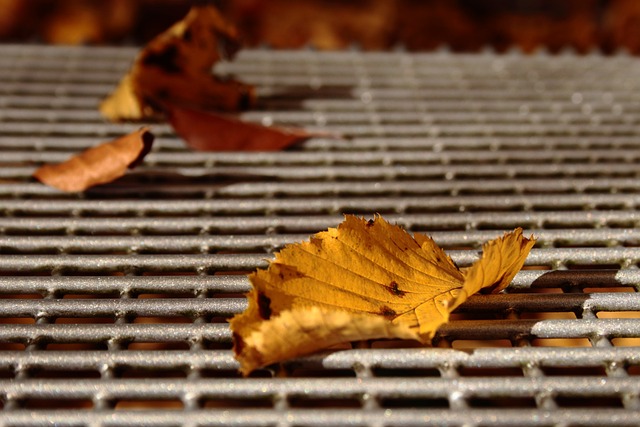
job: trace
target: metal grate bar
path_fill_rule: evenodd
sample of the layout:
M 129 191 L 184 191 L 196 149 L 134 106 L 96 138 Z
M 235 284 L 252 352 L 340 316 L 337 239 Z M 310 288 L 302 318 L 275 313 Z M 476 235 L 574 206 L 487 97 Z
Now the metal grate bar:
M 400 197 L 361 197 L 357 198 L 335 197 L 328 197 L 320 199 L 293 198 L 281 199 L 252 199 L 248 198 L 216 200 L 176 200 L 168 204 L 162 200 L 114 200 L 107 203 L 82 200 L 49 200 L 44 203 L 16 200 L 0 200 L 0 209 L 12 215 L 52 215 L 70 212 L 80 215 L 121 215 L 125 214 L 154 215 L 206 214 L 227 215 L 233 214 L 241 215 L 270 213 L 275 214 L 322 214 L 346 212 L 389 212 L 396 213 L 439 212 L 521 210 L 611 209 L 634 210 L 640 203 L 640 196 L 635 194 L 565 194 L 561 196 L 535 195 L 515 195 L 507 194 L 499 197 L 476 195 L 469 196 L 465 195 L 454 198 L 447 196 L 435 196 L 427 198 L 414 196 Z
M 97 295 L 119 293 L 125 294 L 144 293 L 168 293 L 172 292 L 197 294 L 203 292 L 236 294 L 249 291 L 249 283 L 245 276 L 96 276 L 91 277 L 73 276 L 33 276 L 29 277 L 4 277 L 0 293 L 9 294 L 23 293 L 28 294 L 48 294 L 52 290 L 61 295 L 65 293 L 89 293 Z M 556 270 L 551 272 L 539 270 L 526 270 L 518 273 L 511 284 L 511 290 L 527 290 L 538 287 L 544 288 L 581 287 L 638 287 L 640 280 L 640 270 L 591 270 L 587 271 L 573 270 Z
M 198 254 L 154 255 L 141 255 L 137 254 L 123 255 L 45 255 L 36 256 L 24 255 L 7 255 L 0 258 L 0 272 L 11 272 L 15 273 L 26 272 L 42 273 L 46 272 L 91 273 L 101 272 L 108 273 L 125 271 L 130 273 L 146 271 L 153 272 L 191 272 L 248 271 L 265 267 L 267 263 L 265 254 L 222 254 L 202 255 Z M 559 248 L 534 250 L 527 259 L 525 266 L 556 266 L 561 263 L 563 265 L 620 265 L 627 267 L 640 262 L 640 248 L 624 247 L 600 247 L 598 248 Z M 448 251 L 451 257 L 459 266 L 468 266 L 480 257 L 476 251 L 462 250 L 464 251 Z M 34 265 L 37 259 L 38 265 Z
M 536 150 L 518 150 L 497 152 L 487 152 L 475 150 L 469 151 L 458 150 L 454 153 L 444 152 L 393 152 L 385 153 L 375 152 L 364 155 L 360 153 L 341 153 L 332 155 L 323 153 L 316 156 L 305 154 L 306 162 L 314 161 L 318 163 L 377 164 L 415 164 L 430 163 L 441 164 L 482 163 L 491 162 L 534 163 L 552 160 L 557 163 L 582 161 L 603 162 L 615 161 L 632 162 L 640 157 L 640 149 L 628 149 L 624 152 L 601 149 L 585 149 L 579 152 L 572 150 L 556 150 L 552 152 Z M 29 151 L 5 151 L 3 155 L 7 162 L 40 162 L 47 161 L 58 162 L 66 160 L 70 156 L 66 153 L 35 153 Z M 205 154 L 197 153 L 164 153 L 151 154 L 147 161 L 153 164 L 179 163 L 183 162 L 187 164 L 197 162 L 207 161 L 207 158 L 217 158 L 214 153 Z M 73 127 L 76 132 L 85 133 L 81 125 L 74 124 L 62 126 L 58 129 L 52 128 L 51 133 L 65 132 L 65 126 Z M 10 133 L 15 129 L 10 126 L 5 126 L 6 132 Z M 96 132 L 95 126 L 85 125 L 87 129 L 92 129 L 92 133 Z M 127 129 L 133 131 L 140 126 L 133 126 Z M 105 125 L 106 130 L 108 126 L 115 127 L 120 125 Z M 22 128 L 27 128 L 25 124 L 20 124 Z M 46 154 L 51 157 L 44 158 Z
M 237 294 L 247 292 L 250 288 L 247 276 L 102 276 L 98 277 L 74 276 L 44 276 L 12 277 L 1 276 L 0 281 L 0 293 L 7 294 L 37 294 L 46 295 L 50 293 L 62 295 L 67 293 L 72 294 L 110 295 L 114 293 L 126 295 L 145 293 L 168 293 L 191 294 L 195 296 L 201 292 Z
M 513 150 L 522 148 L 533 149 L 570 149 L 579 148 L 583 149 L 596 148 L 638 148 L 637 138 L 620 136 L 598 137 L 578 137 L 574 136 L 556 137 L 490 137 L 479 139 L 475 138 L 455 137 L 446 138 L 425 136 L 423 137 L 370 137 L 352 138 L 347 144 L 342 140 L 317 138 L 304 142 L 305 154 L 296 151 L 282 152 L 277 155 L 273 153 L 256 153 L 256 157 L 245 161 L 239 153 L 221 152 L 216 156 L 204 155 L 207 160 L 219 164 L 232 162 L 243 164 L 250 162 L 257 164 L 263 163 L 286 163 L 321 162 L 340 156 L 334 150 L 342 155 L 350 151 L 366 151 L 371 154 L 378 151 L 419 150 L 446 151 L 469 150 Z M 100 140 L 92 136 L 83 137 L 73 136 L 61 137 L 48 135 L 39 136 L 26 135 L 19 139 L 12 137 L 0 137 L 0 149 L 6 151 L 18 148 L 61 150 L 67 149 L 75 151 L 95 144 Z M 176 151 L 185 151 L 184 143 L 170 135 L 166 135 L 157 139 L 154 145 L 160 155 L 161 149 L 172 149 Z M 203 159 L 195 155 L 193 159 L 196 162 Z M 82 106 L 82 108 L 93 108 L 92 104 Z M 322 155 L 311 153 L 322 150 Z
M 452 367 L 469 368 L 491 367 L 496 368 L 522 368 L 528 365 L 543 367 L 592 367 L 616 365 L 640 365 L 640 356 L 636 350 L 631 348 L 556 348 L 535 347 L 531 348 L 481 348 L 471 353 L 463 352 L 453 352 L 447 349 L 381 349 L 353 350 L 348 352 L 328 353 L 298 359 L 302 367 L 321 367 L 328 370 L 387 369 L 396 370 L 436 368 L 445 373 Z M 12 354 L 0 353 L 0 367 L 16 369 L 41 369 L 64 370 L 75 367 L 79 370 L 92 369 L 99 371 L 106 365 L 116 368 L 132 368 L 149 369 L 148 374 L 153 376 L 153 369 L 169 369 L 178 366 L 186 371 L 193 369 L 213 369 L 228 370 L 227 375 L 235 377 L 238 364 L 229 350 L 221 350 L 215 353 L 200 350 L 190 351 L 166 350 L 164 351 L 135 351 L 117 352 L 95 351 L 80 352 L 74 351 L 60 351 L 53 354 L 42 352 L 25 352 Z M 57 362 L 54 367 L 47 363 L 54 357 Z
M 97 295 L 108 294 L 168 293 L 191 294 L 195 295 L 202 292 L 235 294 L 245 292 L 250 289 L 248 281 L 245 276 L 105 276 L 93 277 L 71 276 L 33 276 L 29 277 L 1 277 L 0 294 L 15 294 L 20 293 L 45 295 L 51 292 L 61 295 L 68 293 L 93 294 Z M 510 289 L 523 291 L 539 287 L 543 288 L 616 287 L 639 287 L 640 271 L 635 269 L 617 270 L 600 269 L 602 270 L 557 270 L 553 271 L 529 270 L 521 271 L 515 276 Z
M 53 397 L 52 385 L 70 397 L 91 397 L 97 390 L 107 398 L 123 397 L 176 398 L 186 394 L 205 395 L 209 397 L 250 398 L 269 399 L 285 393 L 294 396 L 303 395 L 307 396 L 345 398 L 371 393 L 384 397 L 414 397 L 429 398 L 446 397 L 452 393 L 472 394 L 479 396 L 491 395 L 504 396 L 526 396 L 550 389 L 567 396 L 598 396 L 612 394 L 631 394 L 640 392 L 640 382 L 630 378 L 608 378 L 604 381 L 600 378 L 583 378 L 570 380 L 565 376 L 542 378 L 459 378 L 453 390 L 448 379 L 435 378 L 411 383 L 400 383 L 394 379 L 379 378 L 356 381 L 349 379 L 284 379 L 273 383 L 266 389 L 260 382 L 253 381 L 208 379 L 188 382 L 171 380 L 156 381 L 155 385 L 143 380 L 116 381 L 112 380 L 83 381 L 79 384 L 65 383 L 44 380 L 15 382 L 11 381 L 0 381 L 0 387 L 17 400 L 26 395 L 34 395 L 44 398 Z
M 185 316 L 191 318 L 202 316 L 231 316 L 246 309 L 245 301 L 235 298 L 195 299 L 165 298 L 151 305 L 146 300 L 132 299 L 97 299 L 89 301 L 70 299 L 57 300 L 45 299 L 37 301 L 0 301 L 0 311 L 3 317 L 29 317 L 33 318 L 46 317 L 112 317 L 116 312 L 118 316 Z M 610 294 L 595 294 L 587 297 L 583 294 L 573 293 L 572 294 L 532 295 L 502 295 L 483 298 L 471 298 L 458 312 L 489 313 L 514 311 L 523 312 L 568 312 L 581 313 L 585 311 L 633 311 L 640 307 L 640 295 Z
M 216 343 L 226 343 L 230 349 L 232 335 L 226 324 L 213 323 L 209 324 L 144 324 L 54 324 L 0 325 L 0 339 L 6 342 L 29 344 L 68 343 L 114 343 L 125 344 L 143 342 L 161 343 L 168 342 L 181 342 L 187 344 L 204 340 Z M 636 319 L 583 319 L 581 320 L 491 320 L 459 321 L 451 322 L 441 328 L 436 335 L 436 340 L 510 340 L 544 338 L 558 339 L 587 338 L 598 340 L 605 338 L 636 338 L 640 332 L 640 328 Z
M 147 254 L 152 253 L 212 253 L 231 250 L 265 252 L 272 251 L 287 244 L 304 240 L 309 236 L 305 234 L 287 234 L 281 235 L 200 236 L 28 236 L 6 236 L 2 242 L 2 249 L 5 254 L 16 253 L 34 254 L 47 253 L 69 253 L 78 254 L 130 252 Z M 640 230 L 620 229 L 600 229 L 596 230 L 525 230 L 525 235 L 535 235 L 540 245 L 571 246 L 602 246 L 604 241 L 609 245 L 619 244 L 636 245 L 640 242 Z M 482 242 L 490 240 L 496 236 L 496 231 L 433 232 L 429 234 L 441 247 L 464 246 L 472 242 Z
M 47 232 L 53 234 L 62 232 L 75 233 L 115 233 L 152 234 L 165 233 L 170 235 L 208 232 L 245 234 L 256 233 L 272 234 L 277 232 L 296 233 L 311 233 L 315 231 L 337 226 L 342 218 L 337 215 L 298 216 L 292 215 L 278 217 L 250 216 L 237 217 L 233 216 L 200 217 L 186 216 L 120 217 L 117 222 L 107 218 L 62 217 L 58 218 L 36 217 L 16 217 L 0 218 L 0 227 L 6 234 Z M 384 216 L 408 229 L 425 230 L 434 230 L 449 229 L 453 230 L 496 229 L 512 228 L 518 226 L 529 226 L 542 230 L 549 228 L 561 229 L 554 232 L 561 233 L 562 228 L 568 228 L 564 233 L 572 233 L 574 229 L 598 229 L 602 227 L 609 227 L 623 233 L 634 233 L 630 229 L 640 222 L 640 214 L 634 210 L 622 210 L 618 211 L 606 210 L 569 210 L 565 211 L 525 212 L 501 212 L 495 211 L 467 213 L 463 212 L 419 214 L 389 214 Z
M 477 166 L 471 171 L 468 166 L 456 165 L 447 166 L 431 165 L 418 166 L 412 165 L 384 166 L 334 166 L 318 165 L 282 167 L 270 166 L 217 166 L 205 169 L 196 167 L 178 166 L 167 168 L 137 168 L 133 176 L 138 176 L 141 172 L 152 178 L 166 179 L 184 177 L 207 179 L 223 178 L 227 179 L 270 178 L 304 181 L 315 180 L 395 180 L 404 181 L 422 179 L 463 179 L 512 178 L 516 176 L 526 178 L 536 178 L 549 177 L 554 179 L 577 176 L 593 178 L 600 177 L 638 177 L 636 165 L 630 164 L 603 163 L 599 164 L 580 166 L 568 164 L 549 164 Z M 9 166 L 0 172 L 0 178 L 9 179 L 27 179 L 36 169 L 32 167 L 21 167 Z M 227 187 L 223 184 L 213 184 L 212 189 Z
M 506 409 L 497 420 L 494 413 L 485 409 L 469 409 L 462 413 L 458 411 L 440 410 L 397 409 L 393 411 L 336 409 L 331 412 L 324 412 L 320 415 L 303 410 L 290 410 L 286 412 L 286 418 L 291 424 L 309 426 L 344 425 L 345 421 L 351 426 L 367 426 L 374 425 L 382 420 L 389 425 L 418 426 L 458 426 L 464 423 L 472 425 L 521 426 L 546 426 L 567 422 L 583 426 L 601 426 L 613 423 L 620 426 L 634 426 L 640 411 L 626 411 L 606 409 L 568 409 L 561 411 L 542 411 L 522 409 Z M 160 426 L 172 426 L 186 423 L 198 425 L 203 424 L 215 426 L 278 426 L 283 417 L 282 413 L 271 410 L 257 410 L 249 412 L 235 409 L 227 411 L 212 421 L 210 411 L 190 411 L 188 416 L 179 411 L 155 411 L 151 414 L 129 411 L 104 412 L 100 411 L 85 412 L 79 411 L 46 411 L 33 415 L 26 411 L 14 411 L 7 418 L 7 423 L 19 425 L 27 423 L 36 426 L 49 426 L 51 417 L 59 417 L 65 420 L 65 425 L 83 425 L 87 424 L 118 425 L 132 423 L 136 425 L 149 424 Z

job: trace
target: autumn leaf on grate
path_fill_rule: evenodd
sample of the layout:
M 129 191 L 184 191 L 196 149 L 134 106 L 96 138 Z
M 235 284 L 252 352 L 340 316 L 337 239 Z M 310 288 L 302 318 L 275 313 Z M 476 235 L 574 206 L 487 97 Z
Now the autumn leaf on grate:
M 536 240 L 524 238 L 520 228 L 484 244 L 482 258 L 468 268 L 459 269 L 450 258 L 430 237 L 416 233 L 414 238 L 399 227 L 388 223 L 380 216 L 368 221 L 348 214 L 339 226 L 317 234 L 308 241 L 287 246 L 279 252 L 266 270 L 259 270 L 249 276 L 254 288 L 248 293 L 249 307 L 230 321 L 234 339 L 234 350 L 244 375 L 257 368 L 346 342 L 382 338 L 414 339 L 428 344 L 440 326 L 448 321 L 449 314 L 471 295 L 483 290 L 498 292 L 505 288 L 522 266 Z
M 137 131 L 114 140 L 88 149 L 59 164 L 42 166 L 34 172 L 33 176 L 43 183 L 67 192 L 80 192 L 96 185 L 108 183 L 124 175 L 128 169 L 137 166 L 151 149 L 154 138 L 148 128 L 142 128 Z
M 175 107 L 167 106 L 166 110 L 169 121 L 177 134 L 181 136 L 190 148 L 201 151 L 279 151 L 313 135 L 301 129 L 287 129 L 264 126 L 252 123 L 243 122 L 237 119 L 207 112 Z
M 221 80 L 211 73 L 212 65 L 224 58 L 231 58 L 239 48 L 235 26 L 226 22 L 215 7 L 207 5 L 199 5 L 192 8 L 183 20 L 179 21 L 166 31 L 155 38 L 138 54 L 130 71 L 123 78 L 114 92 L 101 103 L 100 110 L 103 115 L 111 120 L 138 120 L 155 116 L 162 111 L 162 104 L 167 103 L 207 110 L 219 110 L 234 111 L 248 106 L 253 103 L 255 95 L 252 87 L 233 80 Z
M 256 101 L 253 87 L 234 80 L 221 80 L 211 73 L 212 65 L 224 58 L 231 58 L 239 48 L 235 28 L 224 20 L 219 12 L 212 6 L 193 6 L 185 18 L 151 41 L 137 57 L 129 73 L 123 77 L 115 91 L 99 106 L 103 115 L 112 120 L 138 120 L 152 117 L 164 113 L 176 131 L 192 149 L 204 151 L 256 150 L 267 151 L 280 150 L 312 136 L 300 129 L 289 130 L 243 122 L 234 118 L 226 117 L 211 111 L 234 111 L 247 108 Z

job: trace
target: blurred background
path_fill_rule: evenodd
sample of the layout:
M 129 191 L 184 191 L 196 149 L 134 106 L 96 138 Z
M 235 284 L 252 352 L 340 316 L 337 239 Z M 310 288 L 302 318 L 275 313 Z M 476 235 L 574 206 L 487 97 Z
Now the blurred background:
M 623 49 L 634 54 L 640 54 L 640 0 L 353 0 L 349 1 L 327 0 L 213 0 L 239 28 L 246 46 L 269 45 L 275 48 L 296 48 L 312 46 L 318 49 L 342 49 L 354 46 L 367 50 L 382 50 L 401 46 L 412 51 L 432 50 L 447 46 L 454 51 L 471 52 L 490 46 L 499 51 L 517 48 L 529 53 L 542 48 L 555 52 L 570 48 L 582 53 L 594 50 L 610 53 Z M 0 0 L 0 41 L 17 42 L 63 44 L 142 44 L 181 18 L 195 1 L 180 0 Z

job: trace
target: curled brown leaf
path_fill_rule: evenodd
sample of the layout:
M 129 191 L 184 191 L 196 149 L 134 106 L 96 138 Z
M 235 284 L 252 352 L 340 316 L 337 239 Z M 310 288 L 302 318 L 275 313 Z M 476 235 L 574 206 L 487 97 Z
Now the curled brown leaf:
M 239 48 L 237 32 L 234 26 L 226 22 L 216 8 L 210 5 L 196 5 L 190 10 L 186 17 L 155 38 L 138 54 L 130 71 L 122 80 L 114 92 L 101 103 L 100 110 L 103 115 L 111 120 L 137 120 L 152 117 L 162 111 L 164 104 L 178 105 L 207 110 L 211 109 L 233 111 L 247 107 L 253 103 L 255 96 L 253 87 L 233 80 L 222 80 L 211 73 L 212 66 L 222 58 L 231 58 Z
M 46 164 L 35 171 L 33 176 L 40 181 L 45 184 L 67 192 L 80 192 L 96 185 L 108 183 L 124 175 L 128 169 L 137 166 L 151 149 L 154 137 L 148 128 L 142 128 L 134 132 L 117 139 L 88 149 L 59 164 Z
M 269 127 L 247 122 L 213 113 L 182 108 L 167 105 L 166 110 L 169 121 L 176 132 L 193 149 L 203 151 L 277 151 L 314 136 L 301 129 L 289 129 Z

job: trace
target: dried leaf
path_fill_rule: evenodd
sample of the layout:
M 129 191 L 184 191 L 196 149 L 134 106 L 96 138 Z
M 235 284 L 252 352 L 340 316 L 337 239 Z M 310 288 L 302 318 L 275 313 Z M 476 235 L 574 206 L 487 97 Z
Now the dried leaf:
M 314 235 L 308 242 L 289 245 L 279 252 L 266 270 L 259 270 L 249 276 L 254 288 L 248 295 L 249 307 L 230 321 L 234 336 L 234 350 L 245 375 L 256 368 L 349 341 L 382 338 L 416 339 L 424 343 L 429 343 L 438 327 L 447 322 L 450 313 L 471 295 L 484 288 L 496 292 L 506 287 L 522 266 L 535 240 L 524 238 L 520 228 L 484 245 L 482 258 L 467 269 L 459 270 L 450 258 L 430 237 L 419 234 L 412 237 L 398 226 L 392 225 L 379 216 L 369 222 L 348 214 L 339 226 Z
M 232 111 L 247 107 L 253 103 L 255 95 L 252 87 L 233 80 L 222 81 L 211 73 L 212 66 L 221 59 L 232 57 L 239 48 L 236 29 L 226 22 L 215 7 L 208 5 L 199 5 L 193 7 L 185 18 L 151 41 L 137 57 L 128 75 L 123 78 L 115 92 L 102 102 L 100 110 L 104 116 L 112 120 L 138 120 L 154 116 L 166 103 L 203 109 L 214 109 Z
M 34 172 L 33 176 L 45 184 L 67 192 L 76 192 L 83 191 L 93 186 L 110 182 L 124 175 L 128 168 L 132 168 L 139 164 L 146 155 L 150 151 L 154 137 L 146 127 L 112 141 L 90 148 L 60 164 L 50 165 L 44 165 Z
M 190 147 L 196 150 L 207 151 L 277 151 L 314 136 L 300 129 L 287 129 L 263 126 L 212 113 L 176 107 L 167 105 L 166 110 L 169 121 L 177 134 L 181 136 Z

